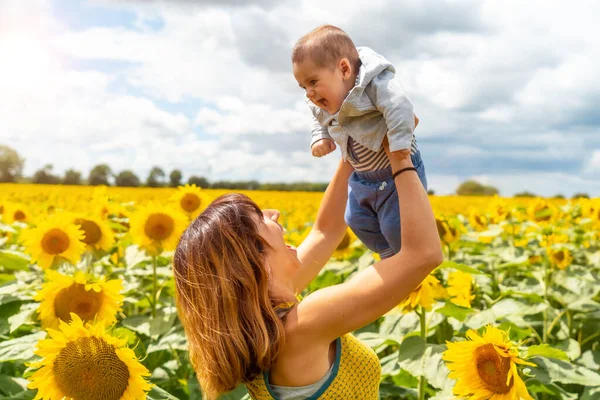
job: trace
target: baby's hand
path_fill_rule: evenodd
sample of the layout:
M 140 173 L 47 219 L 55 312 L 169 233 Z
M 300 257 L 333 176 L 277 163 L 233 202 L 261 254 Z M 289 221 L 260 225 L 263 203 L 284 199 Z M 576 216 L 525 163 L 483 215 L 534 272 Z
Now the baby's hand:
M 337 148 L 333 140 L 325 138 L 320 140 L 313 145 L 311 149 L 313 157 L 321 157 L 326 155 L 332 152 Z

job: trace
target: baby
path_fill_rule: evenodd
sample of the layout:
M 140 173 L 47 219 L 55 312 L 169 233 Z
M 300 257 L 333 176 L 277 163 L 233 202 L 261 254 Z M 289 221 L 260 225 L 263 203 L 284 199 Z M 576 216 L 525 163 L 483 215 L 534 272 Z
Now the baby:
M 385 259 L 400 251 L 400 219 L 397 195 L 390 164 L 382 145 L 383 140 L 387 136 L 390 151 L 401 151 L 409 153 L 423 186 L 427 189 L 425 170 L 413 131 L 418 123 L 412 104 L 402 89 L 394 82 L 395 70 L 391 63 L 371 49 L 364 47 L 356 48 L 352 40 L 342 29 L 329 25 L 324 25 L 315 29 L 298 40 L 293 50 L 292 59 L 294 75 L 301 88 L 305 90 L 313 116 L 313 123 L 311 148 L 313 157 L 321 157 L 335 150 L 336 144 L 340 147 L 343 159 L 351 164 L 354 170 L 349 180 L 348 201 L 345 214 L 346 223 L 366 246 Z

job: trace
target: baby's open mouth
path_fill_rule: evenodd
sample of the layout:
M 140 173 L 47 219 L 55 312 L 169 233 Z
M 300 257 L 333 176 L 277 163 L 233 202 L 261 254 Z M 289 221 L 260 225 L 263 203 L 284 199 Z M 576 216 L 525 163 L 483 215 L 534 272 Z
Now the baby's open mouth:
M 326 108 L 328 104 L 327 100 L 323 99 L 322 99 L 317 102 L 324 108 Z

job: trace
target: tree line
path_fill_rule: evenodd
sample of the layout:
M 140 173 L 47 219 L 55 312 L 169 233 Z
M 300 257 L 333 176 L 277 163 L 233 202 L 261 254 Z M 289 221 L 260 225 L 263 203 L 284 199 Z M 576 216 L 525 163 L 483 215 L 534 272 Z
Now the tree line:
M 255 180 L 245 181 L 234 181 L 222 180 L 211 182 L 204 176 L 191 175 L 185 182 L 180 169 L 173 169 L 168 175 L 160 166 L 153 166 L 145 179 L 141 179 L 133 171 L 128 169 L 117 172 L 113 171 L 109 165 L 104 163 L 94 166 L 85 178 L 81 172 L 74 169 L 68 169 L 62 176 L 54 173 L 52 164 L 48 164 L 34 172 L 31 177 L 23 177 L 23 169 L 25 161 L 15 150 L 5 145 L 0 145 L 0 182 L 47 184 L 82 185 L 86 184 L 94 186 L 101 185 L 125 187 L 176 187 L 188 183 L 204 188 L 243 190 L 309 191 L 324 191 L 328 184 L 324 183 L 297 182 L 291 183 L 261 183 Z
M 309 191 L 324 191 L 327 187 L 327 183 L 296 182 L 292 183 L 261 183 L 255 180 L 245 181 L 234 181 L 222 180 L 211 182 L 205 177 L 192 175 L 184 183 L 182 172 L 178 169 L 174 169 L 167 175 L 163 169 L 157 166 L 153 167 L 146 178 L 142 180 L 131 170 L 124 170 L 116 173 L 106 164 L 98 164 L 91 169 L 87 177 L 83 177 L 82 173 L 74 169 L 68 169 L 61 177 L 53 172 L 53 167 L 50 163 L 38 170 L 30 177 L 22 177 L 24 161 L 15 150 L 7 146 L 0 145 L 0 182 L 24 182 L 40 184 L 91 185 L 101 185 L 127 187 L 175 187 L 188 183 L 204 188 L 239 190 Z M 456 191 L 456 195 L 467 196 L 492 196 L 500 193 L 498 189 L 489 185 L 485 185 L 473 180 L 467 180 L 459 185 Z M 534 193 L 527 191 L 515 193 L 514 197 L 538 197 Z M 589 198 L 588 193 L 574 193 L 573 198 Z M 553 198 L 566 198 L 561 194 L 556 194 Z M 435 194 L 434 190 L 429 190 L 429 194 Z

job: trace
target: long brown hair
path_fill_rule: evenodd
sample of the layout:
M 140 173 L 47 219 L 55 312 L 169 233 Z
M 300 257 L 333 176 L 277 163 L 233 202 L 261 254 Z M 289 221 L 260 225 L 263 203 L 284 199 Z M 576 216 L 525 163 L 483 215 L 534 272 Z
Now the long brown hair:
M 174 255 L 173 265 L 178 313 L 188 340 L 190 359 L 204 394 L 209 399 L 217 398 L 219 394 L 234 389 L 239 383 L 251 381 L 259 372 L 270 368 L 284 343 L 285 335 L 283 324 L 273 308 L 275 301 L 270 298 L 268 287 L 268 273 L 265 267 L 265 251 L 269 246 L 257 232 L 263 217 L 260 208 L 247 196 L 240 194 L 226 194 L 216 199 L 191 224 L 182 235 Z

